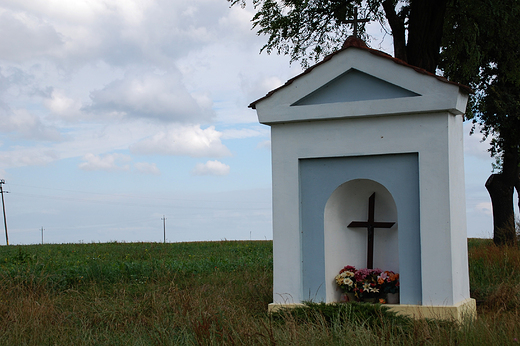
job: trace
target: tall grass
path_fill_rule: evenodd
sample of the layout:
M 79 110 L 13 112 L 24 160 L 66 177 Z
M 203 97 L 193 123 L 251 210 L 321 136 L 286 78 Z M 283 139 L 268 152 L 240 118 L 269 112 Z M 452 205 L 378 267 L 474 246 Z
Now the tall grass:
M 227 242 L 160 244 L 141 243 L 77 244 L 0 247 L 0 345 L 337 345 L 514 345 L 520 336 L 519 291 L 520 251 L 514 248 L 497 248 L 487 241 L 473 240 L 469 242 L 471 293 L 478 300 L 479 318 L 461 325 L 435 321 L 415 321 L 394 315 L 378 305 L 352 304 L 325 305 L 312 303 L 310 307 L 267 315 L 267 307 L 272 297 L 272 242 Z
M 520 306 L 520 252 L 518 247 L 504 246 L 501 247 L 495 246 L 491 240 L 475 240 L 469 241 L 470 284 L 472 297 L 476 299 L 481 313 L 496 314 L 505 312 L 509 313 L 511 312 L 518 313 Z

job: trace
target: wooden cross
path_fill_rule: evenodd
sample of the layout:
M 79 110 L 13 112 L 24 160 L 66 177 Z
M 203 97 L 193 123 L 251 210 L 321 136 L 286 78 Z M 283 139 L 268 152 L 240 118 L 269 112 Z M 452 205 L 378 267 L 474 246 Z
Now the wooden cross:
M 369 19 L 359 19 L 358 16 L 358 10 L 356 6 L 354 9 L 354 19 L 350 20 L 346 20 L 347 25 L 348 24 L 352 24 L 353 26 L 353 35 L 354 37 L 358 37 L 358 32 L 357 34 L 358 28 L 358 23 L 366 23 L 370 21 Z
M 374 222 L 375 198 L 375 192 L 369 197 L 369 204 L 368 221 L 353 221 L 347 226 L 352 228 L 358 227 L 367 228 L 368 234 L 367 262 L 367 269 L 373 269 L 373 259 L 374 237 L 374 228 L 391 228 L 396 222 Z

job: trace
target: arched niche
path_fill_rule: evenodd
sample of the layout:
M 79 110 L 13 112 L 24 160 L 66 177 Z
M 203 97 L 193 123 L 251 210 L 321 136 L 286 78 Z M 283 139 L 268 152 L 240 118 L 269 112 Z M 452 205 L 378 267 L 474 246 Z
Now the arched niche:
M 376 228 L 374 238 L 374 268 L 399 272 L 398 224 L 397 223 L 398 218 L 396 204 L 391 194 L 381 183 L 368 179 L 354 179 L 340 185 L 330 196 L 325 206 L 324 215 L 325 274 L 326 294 L 326 302 L 340 301 L 341 293 L 334 280 L 340 269 L 346 265 L 352 265 L 359 269 L 367 267 L 367 228 L 352 228 L 347 226 L 353 221 L 366 221 L 368 217 L 369 197 L 375 192 L 374 220 L 379 221 L 396 222 L 391 228 Z
M 333 193 L 344 184 L 364 180 L 376 182 L 389 191 L 398 211 L 395 219 L 382 221 L 396 221 L 398 226 L 399 244 L 400 304 L 422 304 L 421 243 L 420 229 L 418 156 L 415 152 L 408 154 L 362 156 L 306 159 L 299 160 L 299 220 L 300 228 L 299 233 L 301 281 L 300 301 L 307 300 L 323 302 L 333 298 L 326 288 L 337 290 L 331 283 L 339 268 L 330 269 L 326 274 L 325 260 L 331 250 L 325 244 L 325 208 Z M 362 202 L 360 197 L 359 207 L 368 209 L 368 198 L 373 191 L 363 192 L 360 188 L 356 193 L 364 193 Z M 363 220 L 368 216 L 366 211 L 349 222 Z M 379 199 L 376 194 L 376 214 L 384 210 L 379 207 Z M 347 264 L 340 258 L 334 266 Z M 366 243 L 359 246 L 365 251 Z M 345 231 L 349 223 L 345 222 Z M 376 234 L 381 230 L 376 229 Z M 298 245 L 297 241 L 292 246 Z

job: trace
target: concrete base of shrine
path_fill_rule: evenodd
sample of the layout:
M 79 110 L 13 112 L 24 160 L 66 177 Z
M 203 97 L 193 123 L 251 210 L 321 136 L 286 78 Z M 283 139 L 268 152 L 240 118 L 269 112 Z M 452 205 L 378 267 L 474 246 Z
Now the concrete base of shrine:
M 448 320 L 462 322 L 467 319 L 473 319 L 477 317 L 476 303 L 475 299 L 469 298 L 452 306 L 434 306 L 412 305 L 389 304 L 385 305 L 386 307 L 400 315 L 408 316 L 417 319 L 427 319 Z M 304 307 L 304 304 L 285 304 L 271 303 L 268 307 L 269 313 L 276 312 L 282 309 L 290 309 L 298 307 Z
M 469 298 L 452 306 L 438 306 L 406 305 L 387 305 L 390 309 L 400 315 L 408 316 L 417 319 L 425 318 L 430 319 L 462 321 L 466 319 L 473 319 L 477 317 L 476 303 L 475 299 Z

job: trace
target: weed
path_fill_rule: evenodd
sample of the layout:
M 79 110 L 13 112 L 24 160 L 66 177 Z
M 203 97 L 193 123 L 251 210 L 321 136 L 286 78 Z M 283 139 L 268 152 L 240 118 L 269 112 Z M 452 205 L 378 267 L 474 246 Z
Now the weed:
M 479 300 L 479 318 L 459 326 L 445 322 L 408 319 L 390 312 L 384 306 L 364 304 L 308 304 L 302 309 L 286 310 L 271 315 L 267 314 L 267 306 L 272 300 L 272 242 L 222 242 L 163 244 L 139 243 L 77 244 L 0 247 L 0 345 L 254 345 L 501 345 L 514 344 L 520 337 L 520 312 L 519 291 L 520 251 L 513 247 L 497 248 L 488 240 L 469 240 L 471 295 Z

